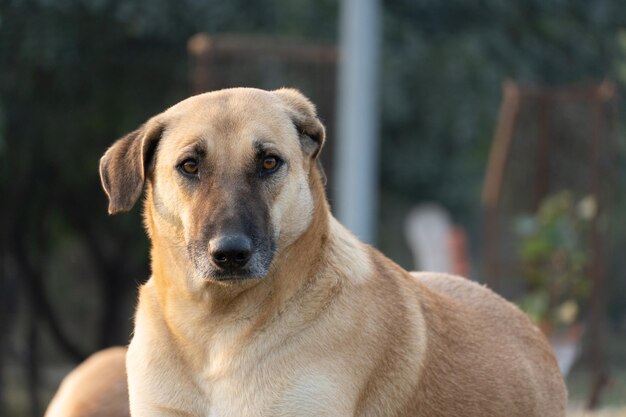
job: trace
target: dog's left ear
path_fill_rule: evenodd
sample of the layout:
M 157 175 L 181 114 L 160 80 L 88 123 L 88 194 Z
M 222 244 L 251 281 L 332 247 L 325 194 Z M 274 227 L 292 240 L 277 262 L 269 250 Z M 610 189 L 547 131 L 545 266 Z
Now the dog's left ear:
M 324 127 L 317 116 L 314 104 L 301 93 L 297 90 L 288 88 L 282 88 L 273 92 L 286 104 L 287 110 L 300 136 L 300 141 L 305 152 L 313 158 L 317 157 L 324 143 L 325 137 L 325 131 Z
M 163 131 L 163 125 L 155 121 L 151 120 L 136 130 L 116 141 L 106 152 L 101 159 L 99 169 L 103 188 L 109 199 L 109 205 L 108 210 L 109 214 L 115 214 L 122 211 L 129 211 L 140 197 L 143 189 L 146 173 L 152 162 L 157 145 Z

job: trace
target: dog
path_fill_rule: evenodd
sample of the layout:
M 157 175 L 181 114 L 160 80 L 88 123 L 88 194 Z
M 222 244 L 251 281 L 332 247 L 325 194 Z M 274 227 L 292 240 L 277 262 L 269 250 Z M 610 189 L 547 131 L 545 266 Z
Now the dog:
M 101 181 L 109 200 L 109 214 L 130 210 L 145 190 L 144 220 L 151 243 L 152 276 L 140 289 L 133 336 L 126 360 L 131 416 L 208 416 L 212 417 L 295 416 L 464 416 L 549 417 L 565 415 L 567 392 L 551 349 L 540 332 L 520 310 L 486 288 L 462 278 L 433 273 L 408 273 L 375 249 L 362 243 L 331 215 L 317 158 L 325 140 L 325 130 L 312 103 L 295 89 L 269 91 L 237 87 L 190 97 L 152 118 L 109 148 L 100 161 Z
M 96 353 L 91 356 L 64 378 L 57 392 L 50 403 L 44 417 L 130 417 L 128 397 L 127 379 L 125 370 L 126 348 L 120 347 L 112 347 Z

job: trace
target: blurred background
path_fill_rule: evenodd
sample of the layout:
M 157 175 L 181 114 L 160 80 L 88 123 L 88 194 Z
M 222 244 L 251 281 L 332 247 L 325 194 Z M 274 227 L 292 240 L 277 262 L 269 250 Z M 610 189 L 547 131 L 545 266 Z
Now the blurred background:
M 626 415 L 626 367 L 626 181 L 623 90 L 626 85 L 626 3 L 622 0 L 446 0 L 343 0 L 0 0 L 0 416 L 40 416 L 63 376 L 83 358 L 104 347 L 128 343 L 137 286 L 149 276 L 148 241 L 142 228 L 140 209 L 109 218 L 97 171 L 99 158 L 112 142 L 169 106 L 195 93 L 233 86 L 297 87 L 315 102 L 329 133 L 323 156 L 331 205 L 343 222 L 405 268 L 450 271 L 486 284 L 521 306 L 551 339 L 569 386 L 572 412 L 592 407 L 604 415 Z

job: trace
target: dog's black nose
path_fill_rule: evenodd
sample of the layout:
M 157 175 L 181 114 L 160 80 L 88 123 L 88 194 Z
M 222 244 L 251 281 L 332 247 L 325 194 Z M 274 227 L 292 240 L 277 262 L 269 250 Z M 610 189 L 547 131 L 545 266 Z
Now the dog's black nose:
M 215 265 L 223 269 L 231 269 L 243 267 L 250 259 L 252 252 L 252 243 L 250 239 L 244 235 L 235 235 L 212 239 L 209 244 L 210 254 Z

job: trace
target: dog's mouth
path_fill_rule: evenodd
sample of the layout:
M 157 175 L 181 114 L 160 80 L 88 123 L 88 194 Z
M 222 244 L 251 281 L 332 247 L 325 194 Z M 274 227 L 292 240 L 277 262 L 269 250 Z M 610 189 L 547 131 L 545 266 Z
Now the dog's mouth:
M 225 271 L 218 271 L 213 272 L 210 276 L 204 278 L 210 281 L 229 282 L 229 281 L 234 282 L 240 281 L 257 280 L 262 279 L 265 275 L 260 275 L 253 273 L 250 271 L 239 271 L 235 272 Z

